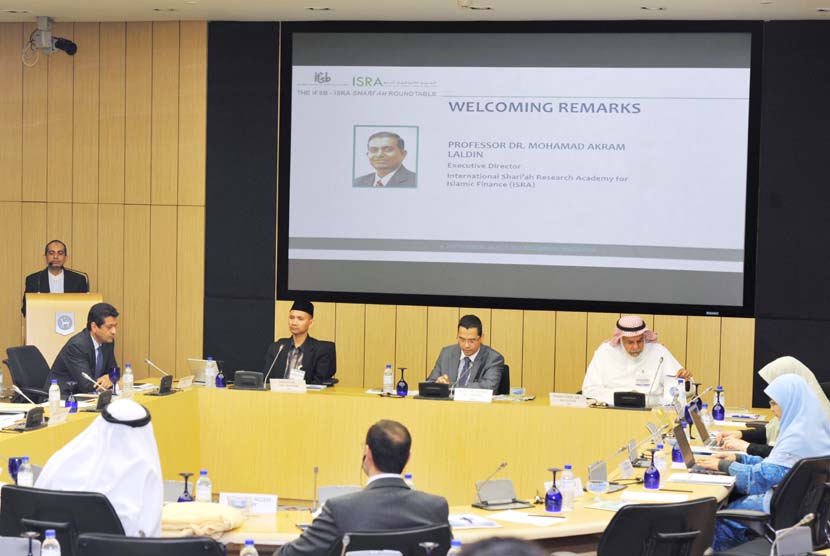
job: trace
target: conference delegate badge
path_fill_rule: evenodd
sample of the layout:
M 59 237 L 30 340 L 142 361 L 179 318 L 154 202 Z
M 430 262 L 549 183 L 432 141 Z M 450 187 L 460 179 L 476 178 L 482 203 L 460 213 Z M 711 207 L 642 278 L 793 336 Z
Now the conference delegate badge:
M 55 333 L 66 336 L 75 333 L 75 316 L 74 312 L 57 312 L 55 315 Z

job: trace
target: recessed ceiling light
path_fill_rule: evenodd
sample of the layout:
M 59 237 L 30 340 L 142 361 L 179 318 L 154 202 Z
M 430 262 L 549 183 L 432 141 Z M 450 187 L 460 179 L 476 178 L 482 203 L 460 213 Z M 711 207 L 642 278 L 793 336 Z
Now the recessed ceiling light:
M 198 0 L 188 0 L 184 3 L 190 5 L 194 5 L 199 3 Z
M 488 6 L 469 6 L 470 11 L 471 10 L 482 11 L 486 11 L 493 10 L 493 8 Z
M 8 10 L 4 10 L 4 13 L 13 14 L 26 14 L 30 12 L 27 10 L 20 10 L 10 9 Z
M 667 8 L 664 6 L 641 6 L 640 8 L 641 10 L 650 11 L 666 11 Z
M 332 8 L 328 7 L 307 7 L 305 8 L 309 11 L 333 11 Z
M 771 0 L 763 0 L 759 3 L 762 5 L 764 5 L 764 6 L 773 4 L 773 1 Z
M 178 11 L 174 8 L 153 8 L 153 11 L 160 12 L 173 12 Z

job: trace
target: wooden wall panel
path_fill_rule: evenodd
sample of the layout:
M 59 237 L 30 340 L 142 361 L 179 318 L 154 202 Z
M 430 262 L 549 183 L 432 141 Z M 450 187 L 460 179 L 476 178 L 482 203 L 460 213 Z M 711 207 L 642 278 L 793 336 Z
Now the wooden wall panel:
M 99 23 L 76 23 L 74 27 L 75 41 L 81 45 L 73 59 L 73 129 L 72 200 L 77 203 L 98 203 L 99 109 L 99 83 L 100 69 L 99 46 Z
M 125 127 L 125 203 L 150 204 L 151 163 L 152 68 L 153 60 L 152 52 L 153 28 L 151 23 L 130 22 L 126 24 Z
M 377 387 L 376 385 L 382 383 L 382 374 L 386 364 L 390 364 L 395 368 L 396 360 L 396 306 L 367 304 L 365 312 L 365 350 L 364 383 L 365 387 Z
M 482 322 L 484 330 L 484 334 L 489 336 L 491 329 L 491 319 L 492 311 L 491 309 L 477 308 L 462 308 L 459 309 L 459 318 L 469 314 L 472 314 L 478 316 Z
M 520 376 L 517 369 L 511 365 L 511 385 L 520 384 L 526 391 L 539 397 L 544 396 L 549 392 L 554 391 L 554 379 L 556 344 L 556 312 L 550 311 L 524 311 L 524 324 L 523 365 Z
M 0 24 L 0 75 L 3 81 L 3 92 L 0 96 L 0 177 L 0 201 L 22 201 L 22 137 L 23 115 L 23 73 L 20 55 L 22 42 L 22 23 L 8 24 Z
M 594 352 L 600 344 L 608 339 L 613 335 L 617 321 L 620 317 L 620 313 L 587 313 L 587 320 L 586 359 L 586 368 L 592 357 Z
M 179 57 L 169 55 L 179 50 L 179 25 L 177 21 L 153 23 L 152 70 L 152 133 L 151 154 L 152 158 L 151 179 L 151 199 L 153 204 L 166 204 L 173 205 L 177 203 L 178 161 L 178 118 L 179 96 Z
M 47 124 L 48 64 L 45 57 L 41 56 L 35 66 L 23 68 L 23 127 L 21 153 L 22 159 L 22 201 L 47 201 Z M 33 23 L 22 26 L 26 37 L 37 27 Z M 2 96 L 7 94 L 3 87 Z
M 176 294 L 176 351 L 175 368 L 179 376 L 190 374 L 186 358 L 193 357 L 202 357 L 204 280 L 205 253 L 203 248 L 205 243 L 205 212 L 203 207 L 179 206 L 177 227 Z
M 178 185 L 178 204 L 183 205 L 205 205 L 205 177 L 207 65 L 207 22 L 182 22 L 180 29 L 181 43 L 180 54 L 179 120 Z
M 72 202 L 73 150 L 73 111 L 74 107 L 73 96 L 73 57 L 58 53 L 40 61 L 48 64 L 47 118 L 48 125 L 47 142 L 47 201 L 52 202 Z M 53 34 L 73 40 L 74 35 L 72 23 L 54 23 Z
M 687 367 L 693 374 L 695 381 L 708 385 L 717 385 L 719 379 L 720 357 L 720 338 L 721 319 L 717 317 L 695 317 L 688 317 L 687 356 Z
M 4 248 L 0 250 L 0 301 L 0 314 L 5 315 L 0 321 L 0 345 L 4 360 L 6 347 L 22 344 L 20 311 L 21 297 L 23 290 L 23 275 L 21 267 L 21 202 L 0 202 L 0 234 Z M 2 371 L 8 377 L 5 365 Z
M 89 203 L 74 203 L 72 207 L 72 238 L 73 267 L 87 273 L 89 279 L 90 291 L 99 291 L 97 266 L 98 262 L 98 205 Z
M 177 329 L 176 301 L 177 251 L 177 208 L 173 206 L 153 205 L 151 209 L 150 234 L 150 285 L 149 356 L 155 364 L 172 374 L 176 368 L 176 340 L 175 333 Z
M 293 301 L 277 301 L 275 309 L 275 339 L 283 338 L 291 335 L 288 327 L 288 315 Z
M 573 393 L 581 389 L 588 360 L 586 356 L 586 350 L 590 352 L 587 356 L 592 356 L 594 348 L 587 348 L 587 320 L 588 314 L 583 312 L 557 312 L 556 320 L 555 368 L 554 387 L 556 392 L 567 393 Z
M 721 336 L 720 382 L 724 389 L 727 407 L 752 407 L 752 389 L 754 366 L 754 346 L 755 324 L 754 319 L 737 318 L 722 318 Z M 759 367 L 766 363 L 759 361 Z
M 397 368 L 406 367 L 408 371 L 406 375 L 406 379 L 411 388 L 417 388 L 417 384 L 426 376 L 427 370 L 426 351 L 427 339 L 427 307 L 407 306 L 397 306 L 396 323 L 396 345 L 395 360 L 396 376 L 400 376 Z
M 674 356 L 682 365 L 686 366 L 687 316 L 654 315 L 654 326 L 653 330 L 658 333 L 658 341 L 665 345 Z
M 517 310 L 493 309 L 491 331 L 489 338 L 485 335 L 484 342 L 490 344 L 497 351 L 503 355 L 506 364 L 511 366 L 511 384 L 518 386 L 522 384 L 523 352 L 524 322 L 523 311 Z M 512 372 L 514 368 L 517 372 Z
M 339 384 L 345 387 L 363 387 L 365 348 L 365 305 L 359 304 L 338 303 L 336 307 L 336 324 L 335 337 L 337 345 L 337 371 L 336 376 L 339 380 Z
M 47 241 L 58 239 L 67 244 L 68 252 L 68 258 L 66 265 L 72 268 L 74 263 L 74 249 L 72 243 L 72 203 L 55 203 L 51 202 L 47 204 Z M 41 247 L 40 253 L 43 254 L 43 247 Z
M 45 267 L 44 249 L 46 242 L 53 238 L 47 237 L 47 203 L 32 203 L 26 202 L 22 204 L 21 235 L 21 261 L 22 281 L 27 275 Z M 25 284 L 21 281 L 21 292 Z
M 427 338 L 426 371 L 428 375 L 431 372 L 443 347 L 457 343 L 457 331 L 459 316 L 459 309 L 456 307 L 429 307 L 427 318 Z
M 100 91 L 98 112 L 99 120 L 99 136 L 98 140 L 99 152 L 98 162 L 99 166 L 99 203 L 124 203 L 125 163 L 125 122 L 126 110 L 125 105 L 126 83 L 125 79 L 126 65 L 126 27 L 124 23 L 101 23 L 100 28 L 100 43 L 104 45 L 100 52 Z
M 122 315 L 119 319 L 119 339 L 116 343 L 116 357 L 120 363 L 125 364 L 123 334 L 124 328 L 124 288 L 125 212 L 125 205 L 117 204 L 99 206 L 98 214 L 98 228 L 97 247 L 98 257 L 97 290 L 102 294 L 104 301 L 110 303 L 116 307 Z M 134 365 L 138 362 L 131 360 Z M 138 367 L 143 369 L 143 364 Z
M 322 340 L 335 341 L 335 325 L 337 317 L 336 312 L 336 303 L 316 302 L 314 305 L 314 311 L 313 328 L 309 333 L 314 337 Z
M 119 334 L 124 347 L 124 359 L 121 363 L 131 362 L 137 377 L 148 377 L 148 367 L 143 360 L 149 356 L 150 334 L 149 326 L 150 320 L 150 230 L 151 221 L 150 207 L 145 205 L 124 205 L 124 299 L 119 322 Z

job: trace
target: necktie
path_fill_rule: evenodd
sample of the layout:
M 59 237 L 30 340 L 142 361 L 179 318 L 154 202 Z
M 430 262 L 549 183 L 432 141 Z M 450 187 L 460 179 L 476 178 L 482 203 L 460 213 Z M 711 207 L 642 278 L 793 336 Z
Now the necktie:
M 462 368 L 458 375 L 458 379 L 456 385 L 462 387 L 466 386 L 467 382 L 469 378 L 472 365 L 472 360 L 468 357 L 464 357 L 462 364 Z
M 96 350 L 95 374 L 96 378 L 100 377 L 102 373 L 104 364 L 103 363 L 103 359 L 100 345 Z
M 378 179 L 375 185 L 377 187 L 383 187 L 384 185 L 381 179 Z

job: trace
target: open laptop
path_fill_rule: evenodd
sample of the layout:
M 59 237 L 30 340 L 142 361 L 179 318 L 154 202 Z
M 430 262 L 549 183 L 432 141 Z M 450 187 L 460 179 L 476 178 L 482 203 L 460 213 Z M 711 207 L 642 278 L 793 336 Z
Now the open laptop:
M 190 371 L 194 378 L 193 382 L 203 384 L 205 383 L 205 371 L 208 361 L 206 360 L 192 358 L 188 358 L 187 361 Z
M 697 406 L 693 405 L 688 411 L 691 418 L 698 432 L 703 445 L 708 449 L 714 451 L 719 450 L 716 437 L 712 437 L 709 432 L 699 413 Z
M 685 464 L 689 473 L 712 475 L 728 475 L 728 473 L 701 467 L 696 464 L 695 458 L 683 426 L 677 425 L 674 429 L 674 435 L 681 452 Z

